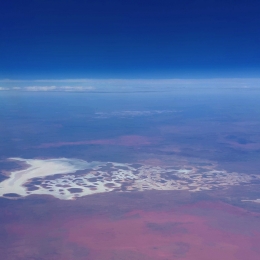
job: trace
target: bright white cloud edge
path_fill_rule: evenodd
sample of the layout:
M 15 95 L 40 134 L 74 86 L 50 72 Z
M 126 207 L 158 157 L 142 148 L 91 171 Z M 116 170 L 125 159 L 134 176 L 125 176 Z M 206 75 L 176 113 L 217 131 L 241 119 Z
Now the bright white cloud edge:
M 211 79 L 49 79 L 27 80 L 0 79 L 0 91 L 29 91 L 33 92 L 37 91 L 46 92 L 62 91 L 67 92 L 73 91 L 78 92 L 107 91 L 166 91 L 177 88 L 183 88 L 222 89 L 229 88 L 249 89 L 260 89 L 260 78 L 213 78 Z

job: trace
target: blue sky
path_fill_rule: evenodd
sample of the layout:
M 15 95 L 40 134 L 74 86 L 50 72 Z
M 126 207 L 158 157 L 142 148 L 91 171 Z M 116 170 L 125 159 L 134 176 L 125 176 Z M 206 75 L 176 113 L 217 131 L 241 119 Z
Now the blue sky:
M 260 67 L 260 1 L 202 0 L 130 0 L 126 1 L 112 0 L 108 1 L 92 0 L 10 0 L 0 2 L 0 79 L 61 79 L 94 78 L 98 79 L 115 78 L 169 78 L 216 78 L 259 77 Z

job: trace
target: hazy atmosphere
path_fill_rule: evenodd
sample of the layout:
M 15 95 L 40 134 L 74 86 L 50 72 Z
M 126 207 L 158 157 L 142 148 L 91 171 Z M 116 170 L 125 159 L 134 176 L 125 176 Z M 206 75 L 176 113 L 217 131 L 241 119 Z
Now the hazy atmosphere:
M 260 67 L 260 1 L 149 0 L 110 1 L 56 0 L 0 1 L 0 256 L 7 260 L 210 260 L 258 260 L 260 253 Z

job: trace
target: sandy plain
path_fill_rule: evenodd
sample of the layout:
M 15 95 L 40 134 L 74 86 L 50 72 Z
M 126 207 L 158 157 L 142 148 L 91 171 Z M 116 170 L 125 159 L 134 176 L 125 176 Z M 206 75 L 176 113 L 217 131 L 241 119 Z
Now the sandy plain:
M 177 259 L 190 260 L 198 259 L 203 260 L 243 260 L 247 259 L 254 260 L 259 260 L 260 215 L 222 202 L 213 198 L 209 200 L 199 199 L 199 193 L 191 193 L 187 191 L 146 191 L 144 192 L 122 193 L 102 193 L 84 197 L 73 201 L 69 200 L 61 200 L 45 196 L 41 197 L 31 196 L 26 199 L 10 201 L 0 198 L 1 206 L 0 220 L 3 236 L 0 236 L 1 258 L 11 260 L 21 259 L 75 260 L 169 260 Z

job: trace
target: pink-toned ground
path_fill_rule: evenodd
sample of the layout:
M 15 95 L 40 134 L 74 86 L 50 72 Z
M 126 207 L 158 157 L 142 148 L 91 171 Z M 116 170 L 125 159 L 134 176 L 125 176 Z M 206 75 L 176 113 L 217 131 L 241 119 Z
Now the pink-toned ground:
M 258 259 L 260 251 L 257 249 L 260 239 L 260 234 L 251 230 L 248 234 L 237 230 L 226 230 L 220 226 L 211 224 L 218 222 L 216 218 L 210 219 L 205 217 L 175 212 L 146 212 L 139 211 L 129 213 L 126 218 L 118 221 L 110 221 L 103 217 L 93 218 L 87 221 L 82 219 L 68 221 L 64 226 L 68 231 L 66 241 L 90 248 L 90 259 L 113 259 L 114 255 L 121 253 L 129 256 L 134 255 L 139 259 L 180 259 L 192 260 L 196 259 L 201 260 L 219 260 Z M 232 217 L 232 213 L 226 215 L 231 223 Z
M 260 214 L 254 213 L 220 202 L 200 202 L 181 205 L 176 204 L 170 209 L 163 208 L 159 210 L 152 206 L 141 210 L 139 205 L 135 211 L 131 205 L 127 211 L 127 205 L 114 205 L 114 209 L 125 208 L 123 213 L 114 214 L 108 209 L 89 208 L 89 202 L 83 198 L 77 207 L 67 207 L 78 201 L 66 202 L 67 212 L 65 213 L 63 208 L 59 211 L 59 205 L 49 204 L 38 205 L 35 209 L 26 213 L 25 210 L 33 209 L 34 207 L 25 208 L 19 207 L 3 211 L 2 216 L 6 216 L 5 225 L 0 229 L 5 231 L 6 236 L 1 236 L 1 253 L 4 259 L 37 259 L 60 260 L 86 259 L 95 260 L 169 260 L 173 259 L 192 260 L 259 260 L 260 250 L 259 246 L 260 240 Z M 18 209 L 25 211 L 19 217 Z M 88 211 L 83 213 L 85 203 Z M 31 213 L 35 217 L 30 217 Z
M 110 145 L 129 146 L 139 146 L 148 145 L 152 143 L 151 139 L 144 136 L 134 135 L 130 135 L 126 136 L 121 136 L 117 138 L 111 139 L 107 139 L 89 140 L 85 141 L 65 142 L 49 143 L 45 143 L 37 147 L 40 148 L 58 147 L 67 146 L 88 145 Z

